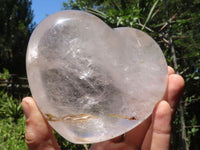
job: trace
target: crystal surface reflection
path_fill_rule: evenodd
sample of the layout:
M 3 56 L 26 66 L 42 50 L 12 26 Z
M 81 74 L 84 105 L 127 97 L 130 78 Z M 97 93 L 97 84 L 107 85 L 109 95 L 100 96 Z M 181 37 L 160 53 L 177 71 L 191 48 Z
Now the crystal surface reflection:
M 120 135 L 132 129 L 140 123 L 150 115 L 156 103 L 163 98 L 167 83 L 167 64 L 161 50 L 154 40 L 144 32 L 131 28 L 120 28 L 112 29 L 98 18 L 90 14 L 79 11 L 61 11 L 48 17 L 37 26 L 32 35 L 29 42 L 26 61 L 28 78 L 31 91 L 34 98 L 41 111 L 53 128 L 66 139 L 74 143 L 94 143 L 110 139 Z

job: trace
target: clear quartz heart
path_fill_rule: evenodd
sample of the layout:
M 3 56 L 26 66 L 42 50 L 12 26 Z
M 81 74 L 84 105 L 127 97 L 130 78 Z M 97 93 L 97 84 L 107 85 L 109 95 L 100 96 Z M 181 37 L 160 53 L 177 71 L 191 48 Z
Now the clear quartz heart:
M 61 11 L 48 17 L 37 26 L 32 35 L 29 42 L 26 61 L 28 80 L 32 94 L 37 104 L 44 116 L 55 130 L 65 138 L 74 143 L 84 144 L 85 143 L 94 143 L 107 140 L 118 136 L 133 129 L 150 115 L 156 103 L 161 100 L 165 92 L 167 84 L 167 65 L 162 51 L 153 39 L 145 33 L 133 28 L 120 28 L 112 29 L 95 16 L 81 11 Z

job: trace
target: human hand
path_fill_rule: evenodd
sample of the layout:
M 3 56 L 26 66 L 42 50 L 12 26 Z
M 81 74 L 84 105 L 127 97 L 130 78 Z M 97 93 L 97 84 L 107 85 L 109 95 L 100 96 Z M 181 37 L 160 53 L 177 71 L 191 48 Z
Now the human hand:
M 107 141 L 98 143 L 91 146 L 90 150 L 125 150 L 142 149 L 146 150 L 150 149 L 157 150 L 157 149 L 162 150 L 166 150 L 170 148 L 170 141 L 171 123 L 172 117 L 176 110 L 179 100 L 182 91 L 184 86 L 184 81 L 182 77 L 178 75 L 174 74 L 174 70 L 170 67 L 167 68 L 169 73 L 168 78 L 168 85 L 166 93 L 162 101 L 158 102 L 154 109 L 154 110 L 151 116 L 138 126 L 132 130 L 126 133 L 125 136 L 121 136 Z M 26 122 L 26 132 L 25 139 L 26 137 L 26 142 L 30 150 L 60 150 L 59 146 L 53 134 L 52 129 L 48 123 L 42 115 L 33 99 L 29 97 L 24 98 L 22 103 L 25 115 L 27 119 Z

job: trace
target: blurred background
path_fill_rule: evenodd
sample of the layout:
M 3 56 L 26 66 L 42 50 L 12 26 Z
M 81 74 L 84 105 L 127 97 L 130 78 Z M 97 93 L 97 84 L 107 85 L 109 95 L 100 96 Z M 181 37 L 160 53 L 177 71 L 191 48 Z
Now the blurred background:
M 85 11 L 96 15 L 113 28 L 120 27 L 132 27 L 142 30 L 152 36 L 161 47 L 169 65 L 173 67 L 177 73 L 184 77 L 186 84 L 182 98 L 176 114 L 173 121 L 171 137 L 171 149 L 176 150 L 196 150 L 200 149 L 200 74 L 200 8 L 200 0 L 111 0 L 42 0 L 0 0 L 0 136 L 0 149 L 5 150 L 23 150 L 27 149 L 25 142 L 25 120 L 21 104 L 21 99 L 25 96 L 31 96 L 26 75 L 25 58 L 28 41 L 32 32 L 39 22 L 46 17 L 51 14 L 61 10 L 70 10 L 72 9 Z M 75 145 L 66 141 L 56 133 L 55 134 L 62 149 L 75 150 L 88 149 L 89 145 Z

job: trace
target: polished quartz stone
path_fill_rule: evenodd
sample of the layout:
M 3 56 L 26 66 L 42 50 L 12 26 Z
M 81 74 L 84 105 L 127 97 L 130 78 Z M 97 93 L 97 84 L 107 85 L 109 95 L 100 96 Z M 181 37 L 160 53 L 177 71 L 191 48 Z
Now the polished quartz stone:
M 153 39 L 145 33 L 139 30 L 132 28 L 120 28 L 112 29 L 98 18 L 90 14 L 79 11 L 61 11 L 48 17 L 37 26 L 32 35 L 29 42 L 26 61 L 28 78 L 29 83 L 32 94 L 37 104 L 44 116 L 55 130 L 65 138 L 74 143 L 94 143 L 110 139 L 129 131 L 138 125 L 151 114 L 156 103 L 161 100 L 165 92 L 167 83 L 167 65 L 162 51 Z

